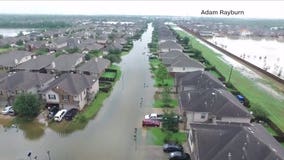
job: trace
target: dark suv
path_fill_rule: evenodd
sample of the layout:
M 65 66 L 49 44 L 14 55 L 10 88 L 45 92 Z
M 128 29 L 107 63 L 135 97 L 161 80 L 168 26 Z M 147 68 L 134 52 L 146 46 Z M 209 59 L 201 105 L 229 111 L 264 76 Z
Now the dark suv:
M 169 160 L 191 160 L 190 155 L 187 153 L 182 152 L 178 151 L 174 152 L 171 152 L 169 155 Z
M 47 117 L 50 119 L 52 119 L 59 110 L 59 106 L 53 106 L 48 108 L 49 112 Z
M 163 149 L 164 152 L 173 152 L 178 151 L 183 152 L 183 147 L 181 145 L 175 144 L 164 144 Z
M 68 110 L 64 117 L 65 119 L 66 120 L 71 121 L 76 114 L 77 114 L 78 110 L 79 109 L 73 108 L 69 110 Z

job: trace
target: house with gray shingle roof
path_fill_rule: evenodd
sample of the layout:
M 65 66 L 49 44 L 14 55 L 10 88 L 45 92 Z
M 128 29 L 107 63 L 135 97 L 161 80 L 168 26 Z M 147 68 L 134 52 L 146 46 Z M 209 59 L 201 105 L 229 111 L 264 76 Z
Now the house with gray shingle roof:
M 203 90 L 187 91 L 179 93 L 179 100 L 181 109 L 186 112 L 187 118 L 188 123 L 197 123 L 204 122 L 206 123 L 223 122 L 249 123 L 252 117 L 248 110 L 240 103 L 238 99 L 229 92 L 223 89 L 201 89 Z
M 70 72 L 75 71 L 76 66 L 77 66 L 83 62 L 83 59 L 84 55 L 82 54 L 76 53 L 72 53 L 74 54 L 64 54 L 57 57 L 52 61 L 50 65 L 46 67 L 46 71 L 47 70 L 51 72 Z
M 204 66 L 199 62 L 178 51 L 175 51 L 171 53 L 164 53 L 160 55 L 162 62 L 167 68 L 170 73 L 190 72 L 197 71 L 202 71 L 204 70 Z
M 100 58 L 92 58 L 92 59 L 84 63 L 84 64 L 77 68 L 77 70 L 81 73 L 83 73 L 89 75 L 94 75 L 99 78 L 105 70 L 107 68 L 111 65 L 111 63 L 108 59 Z
M 0 98 L 7 101 L 11 104 L 17 94 L 24 93 L 22 92 L 37 94 L 38 92 L 41 88 L 46 86 L 54 80 L 54 76 L 50 74 L 46 74 L 34 72 L 19 71 L 21 72 L 11 73 L 9 73 L 9 75 L 3 78 L 2 77 L 2 81 L 0 81 Z
M 179 44 L 173 41 L 165 41 L 159 44 L 159 48 L 160 52 L 167 52 L 174 51 L 178 51 L 182 52 L 183 51 L 183 47 Z
M 45 68 L 51 64 L 55 58 L 55 56 L 51 55 L 41 55 L 39 56 L 35 56 L 30 60 L 19 65 L 14 69 L 16 70 L 20 70 L 33 71 L 37 71 L 41 72 L 46 73 L 46 72 Z
M 42 96 L 47 105 L 57 105 L 61 107 L 62 108 L 76 108 L 80 110 L 84 108 L 83 107 L 91 102 L 97 93 L 99 89 L 98 79 L 93 76 L 83 75 L 85 74 L 78 74 L 67 73 L 63 74 L 58 78 L 53 81 L 50 85 L 45 88 L 41 90 Z
M 18 65 L 31 59 L 33 54 L 33 53 L 25 51 L 10 51 L 10 52 L 3 54 L 0 55 L 0 68 L 9 69 L 10 69 Z
M 284 160 L 284 150 L 282 146 L 268 133 L 264 127 L 259 124 L 236 124 L 232 123 L 228 124 L 227 123 L 223 124 L 191 124 L 190 126 L 188 142 L 190 147 L 191 157 L 192 160 Z
M 175 83 L 178 92 L 185 91 L 197 90 L 204 89 L 214 88 L 219 89 L 217 88 L 224 89 L 226 88 L 224 84 L 219 80 L 208 72 L 206 71 L 195 71 L 193 72 L 177 73 L 175 76 Z

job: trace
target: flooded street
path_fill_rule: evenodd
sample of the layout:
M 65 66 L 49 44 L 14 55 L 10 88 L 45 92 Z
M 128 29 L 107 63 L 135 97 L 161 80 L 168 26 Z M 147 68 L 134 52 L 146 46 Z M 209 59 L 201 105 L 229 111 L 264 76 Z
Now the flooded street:
M 120 64 L 122 72 L 121 79 L 116 83 L 110 96 L 104 102 L 103 106 L 95 118 L 89 122 L 87 126 L 82 130 L 77 131 L 70 134 L 61 134 L 54 131 L 49 128 L 44 126 L 35 133 L 40 132 L 40 136 L 35 135 L 31 136 L 27 132 L 34 128 L 31 126 L 24 126 L 23 129 L 13 128 L 7 129 L 0 127 L 0 159 L 6 160 L 23 159 L 29 159 L 26 154 L 32 151 L 32 157 L 36 156 L 41 160 L 57 160 L 75 160 L 79 159 L 88 160 L 98 159 L 105 160 L 128 160 L 132 159 L 139 160 L 143 160 L 144 154 L 141 148 L 143 147 L 141 123 L 144 114 L 151 111 L 153 100 L 153 96 L 155 91 L 148 64 L 148 58 L 145 53 L 149 52 L 147 45 L 151 40 L 153 28 L 150 24 L 147 31 L 142 36 L 141 40 L 135 41 L 133 48 L 128 55 L 124 56 Z M 137 130 L 137 148 L 135 147 L 134 134 L 135 127 Z

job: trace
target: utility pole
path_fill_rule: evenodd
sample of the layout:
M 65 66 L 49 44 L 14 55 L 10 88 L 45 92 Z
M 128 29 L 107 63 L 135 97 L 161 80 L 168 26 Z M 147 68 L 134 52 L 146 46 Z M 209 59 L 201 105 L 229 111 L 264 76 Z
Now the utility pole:
M 229 84 L 230 81 L 233 69 L 233 65 L 232 64 L 229 75 L 227 83 L 228 82 Z

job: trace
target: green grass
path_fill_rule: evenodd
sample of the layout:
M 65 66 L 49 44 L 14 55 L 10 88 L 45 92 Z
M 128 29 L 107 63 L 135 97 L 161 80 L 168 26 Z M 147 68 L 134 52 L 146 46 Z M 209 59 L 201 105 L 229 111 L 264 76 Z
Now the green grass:
M 129 54 L 129 51 L 122 51 L 120 55 L 123 56 Z
M 284 148 L 284 142 L 283 142 L 281 143 L 280 143 L 283 148 Z
M 101 77 L 108 78 L 115 78 L 116 74 L 115 72 L 104 72 Z
M 149 128 L 151 129 L 147 130 L 147 140 L 148 144 L 161 145 L 165 144 L 164 143 L 165 137 L 166 139 L 167 133 L 165 132 L 163 132 L 161 128 Z M 171 138 L 169 139 L 176 141 L 181 144 L 185 142 L 186 142 L 187 138 L 187 137 L 186 133 L 182 132 L 176 132 L 178 133 L 173 133 L 171 134 Z
M 155 79 L 156 75 L 155 77 L 156 73 L 156 69 L 161 62 L 159 59 L 153 59 L 149 60 L 152 72 L 153 74 L 154 72 L 154 79 L 155 81 L 154 86 L 158 87 L 163 86 L 174 86 L 174 78 L 170 76 L 166 79 L 163 80 L 163 81 L 156 78 Z
M 275 123 L 283 132 L 284 130 L 284 101 L 279 99 L 268 93 L 267 92 L 256 85 L 255 80 L 252 80 L 246 77 L 236 70 L 233 70 L 232 75 L 230 81 L 250 102 L 252 106 L 256 106 L 261 108 L 265 110 L 269 115 L 269 119 Z M 216 68 L 227 80 L 230 71 L 231 65 L 228 64 L 223 61 L 221 55 L 215 52 L 209 48 L 205 46 L 196 40 L 196 38 L 182 31 L 177 30 L 177 33 L 181 35 L 182 36 L 186 36 L 190 37 L 190 41 L 193 47 L 194 48 L 199 49 L 204 57 L 206 59 L 214 66 L 216 66 Z
M 154 101 L 154 107 L 157 108 L 164 108 L 163 105 L 164 107 L 164 102 L 163 104 L 162 100 L 158 100 L 160 99 Z M 175 99 L 173 99 L 170 103 L 171 106 L 176 107 L 178 106 L 178 101 Z
M 214 70 L 210 70 L 209 73 L 211 73 L 214 77 L 219 78 L 221 78 L 221 75 L 215 71 Z
M 163 86 L 169 86 L 173 87 L 174 85 L 174 81 L 173 77 L 169 77 L 169 78 L 162 80 L 164 81 L 158 80 L 156 77 L 155 80 L 154 86 L 158 87 Z
M 84 109 L 80 114 L 77 115 L 79 116 L 83 116 L 88 119 L 92 119 L 98 112 L 102 106 L 104 101 L 110 94 L 111 93 L 99 92 L 96 97 L 91 104 Z
M 263 125 L 268 132 L 273 136 L 277 136 L 278 134 L 267 124 L 265 124 Z
M 0 48 L 0 53 L 6 52 L 11 50 L 11 48 Z

